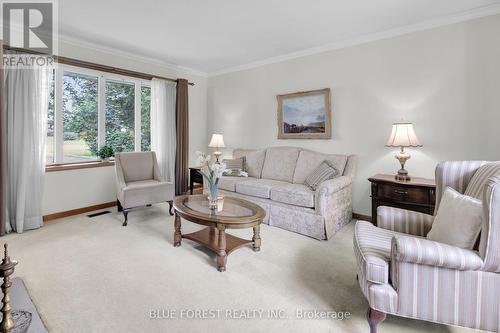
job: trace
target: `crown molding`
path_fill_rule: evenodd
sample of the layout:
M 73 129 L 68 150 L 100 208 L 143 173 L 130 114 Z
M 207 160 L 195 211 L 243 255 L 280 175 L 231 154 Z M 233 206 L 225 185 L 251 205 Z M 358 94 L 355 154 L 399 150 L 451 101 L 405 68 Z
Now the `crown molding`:
M 138 55 L 134 53 L 111 47 L 79 38 L 74 37 L 66 34 L 59 34 L 59 41 L 68 44 L 79 47 L 81 47 L 95 51 L 117 56 L 131 60 L 138 61 L 159 66 L 177 73 L 182 73 L 195 75 L 203 77 L 208 77 L 208 73 L 191 68 L 171 63 L 156 57 L 150 57 Z
M 384 31 L 377 33 L 369 34 L 319 46 L 306 49 L 282 55 L 224 69 L 208 73 L 208 77 L 212 77 L 235 72 L 261 67 L 267 65 L 286 61 L 307 56 L 345 48 L 363 44 L 380 40 L 387 39 L 403 35 L 449 25 L 488 16 L 495 15 L 500 13 L 500 3 L 486 6 L 432 20 L 425 21 L 420 23 L 400 27 Z

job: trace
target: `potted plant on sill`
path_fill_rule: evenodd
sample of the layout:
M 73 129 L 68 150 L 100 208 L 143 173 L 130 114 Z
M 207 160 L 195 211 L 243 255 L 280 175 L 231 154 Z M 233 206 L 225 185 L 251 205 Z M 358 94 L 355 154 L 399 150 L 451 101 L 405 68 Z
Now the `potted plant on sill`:
M 110 158 L 114 156 L 114 152 L 112 148 L 110 146 L 104 145 L 105 146 L 101 147 L 98 153 L 98 155 L 101 159 L 103 161 L 107 162 L 111 159 Z

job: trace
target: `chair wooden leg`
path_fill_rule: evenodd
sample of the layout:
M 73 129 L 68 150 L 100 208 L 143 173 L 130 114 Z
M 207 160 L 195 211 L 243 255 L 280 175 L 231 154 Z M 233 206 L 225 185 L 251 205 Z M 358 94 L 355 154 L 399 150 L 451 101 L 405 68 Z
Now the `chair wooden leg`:
M 124 217 L 124 221 L 122 225 L 123 226 L 127 226 L 128 217 L 128 213 L 129 211 L 125 209 L 123 211 Z
M 369 308 L 367 314 L 367 318 L 370 329 L 370 333 L 377 333 L 377 326 L 386 319 L 386 314 L 377 310 L 375 310 L 371 308 Z
M 173 206 L 173 202 L 171 199 L 169 202 L 168 200 L 169 206 L 169 212 L 170 216 L 173 216 L 174 215 L 172 211 Z
M 122 212 L 123 210 L 123 208 L 119 200 L 116 200 L 117 206 L 117 208 L 118 212 Z

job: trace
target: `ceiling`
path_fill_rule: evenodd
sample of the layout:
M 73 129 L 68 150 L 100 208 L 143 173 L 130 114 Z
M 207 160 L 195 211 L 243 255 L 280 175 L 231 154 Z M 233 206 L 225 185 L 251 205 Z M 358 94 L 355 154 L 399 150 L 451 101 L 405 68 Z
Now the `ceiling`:
M 355 40 L 419 25 L 451 22 L 500 12 L 500 0 L 294 0 L 148 0 L 134 1 L 112 0 L 59 0 L 59 31 L 62 39 L 87 42 L 207 73 L 214 73 L 285 56 L 322 48 Z

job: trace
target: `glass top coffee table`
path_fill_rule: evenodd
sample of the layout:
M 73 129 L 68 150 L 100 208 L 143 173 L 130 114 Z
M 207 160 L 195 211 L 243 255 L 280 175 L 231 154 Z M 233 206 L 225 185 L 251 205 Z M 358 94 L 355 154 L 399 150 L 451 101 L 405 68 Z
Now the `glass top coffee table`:
M 189 239 L 203 245 L 217 253 L 217 263 L 218 269 L 221 273 L 226 270 L 226 261 L 229 254 L 236 249 L 248 244 L 253 244 L 254 251 L 259 251 L 261 246 L 260 229 L 260 225 L 266 213 L 263 208 L 253 203 L 246 200 L 232 197 L 225 197 L 219 201 L 217 210 L 210 210 L 208 200 L 206 195 L 187 195 L 175 198 L 173 206 L 175 214 L 174 246 L 177 247 L 181 245 L 182 238 Z M 187 234 L 181 234 L 181 218 L 197 224 L 203 225 L 208 227 L 199 231 Z M 253 236 L 252 240 L 243 239 L 226 233 L 226 229 L 232 229 L 253 228 Z

